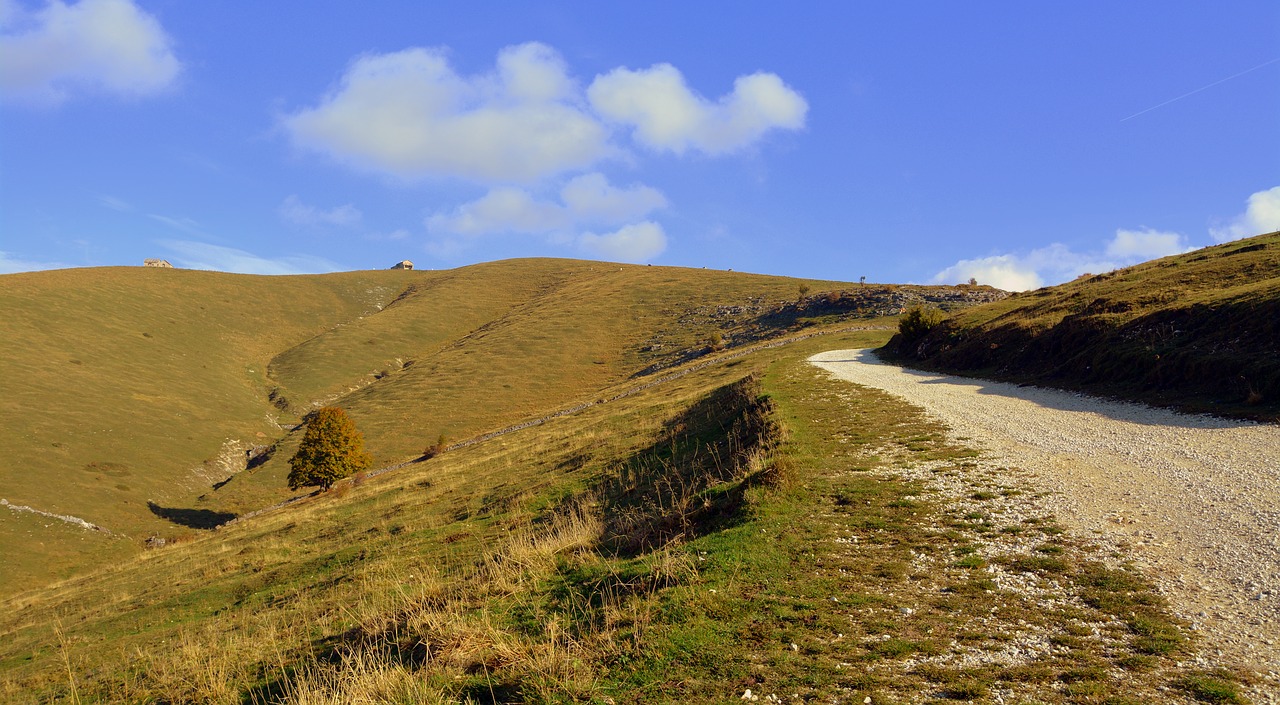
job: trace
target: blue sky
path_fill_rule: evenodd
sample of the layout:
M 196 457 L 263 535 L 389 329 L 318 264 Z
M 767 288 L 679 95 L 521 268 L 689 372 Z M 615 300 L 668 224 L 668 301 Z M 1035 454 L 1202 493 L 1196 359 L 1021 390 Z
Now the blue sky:
M 0 0 L 0 272 L 68 266 L 131 265 L 158 256 L 183 266 L 264 274 L 383 268 L 404 258 L 431 269 L 520 256 L 576 257 L 880 282 L 980 281 L 1015 290 L 1280 228 L 1280 7 L 1276 2 L 1048 3 L 675 3 L 191 2 L 187 0 L 85 0 L 53 3 Z

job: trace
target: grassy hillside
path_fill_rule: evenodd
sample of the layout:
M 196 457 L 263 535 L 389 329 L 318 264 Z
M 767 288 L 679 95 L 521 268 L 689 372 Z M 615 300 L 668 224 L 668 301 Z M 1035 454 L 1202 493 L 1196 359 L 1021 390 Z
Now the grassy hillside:
M 178 537 L 290 497 L 283 478 L 298 435 L 291 432 L 304 413 L 322 403 L 340 404 L 357 420 L 379 465 L 413 459 L 442 434 L 461 440 L 597 398 L 601 389 L 645 377 L 708 353 L 713 343 L 731 348 L 825 322 L 885 314 L 924 296 L 958 305 L 968 302 L 949 288 L 858 286 L 726 272 L 530 258 L 443 271 L 372 271 L 315 276 L 269 277 L 140 268 L 81 269 L 0 276 L 0 376 L 6 387 L 0 398 L 0 498 L 45 514 L 0 509 L 0 595 L 140 551 L 148 536 Z M 49 515 L 77 517 L 107 530 L 86 531 Z M 257 454 L 246 473 L 247 450 Z
M 1280 232 L 1207 248 L 1010 297 L 1002 301 L 964 310 L 919 338 L 894 337 L 885 352 L 922 367 L 1082 390 L 1193 410 L 1271 420 L 1280 419 Z
M 828 379 L 802 359 L 823 348 L 880 345 L 888 330 L 830 335 L 721 361 L 625 397 L 368 479 L 35 592 L 0 602 L 0 697 L 7 701 L 529 703 L 737 702 L 747 688 L 765 702 L 910 702 L 1023 698 L 1045 703 L 1241 701 L 1233 671 L 1198 665 L 1194 639 L 1166 614 L 1142 576 L 1100 561 L 1084 541 L 1065 535 L 1049 516 L 1008 520 L 1002 506 L 1017 500 L 1015 471 L 986 475 L 968 449 L 951 445 L 925 415 L 886 395 Z M 893 475 L 892 468 L 919 463 L 972 482 L 981 508 L 959 507 Z M 991 659 L 1030 639 L 1043 646 Z
M 226 441 L 259 442 L 280 431 L 268 416 L 278 411 L 265 402 L 267 362 L 277 353 L 389 302 L 404 285 L 380 273 L 300 278 L 264 278 L 181 270 L 110 268 L 0 275 L 0 377 L 5 383 L 0 399 L 0 458 L 0 495 L 12 503 L 62 515 L 73 515 L 110 528 L 117 536 L 79 531 L 75 541 L 46 541 L 29 516 L 0 511 L 0 542 L 7 555 L 0 579 L 6 588 L 51 566 L 61 571 L 91 556 L 124 552 L 165 522 L 150 514 L 146 501 L 175 502 L 223 478 L 215 462 Z M 58 550 L 43 552 L 34 547 L 54 543 Z

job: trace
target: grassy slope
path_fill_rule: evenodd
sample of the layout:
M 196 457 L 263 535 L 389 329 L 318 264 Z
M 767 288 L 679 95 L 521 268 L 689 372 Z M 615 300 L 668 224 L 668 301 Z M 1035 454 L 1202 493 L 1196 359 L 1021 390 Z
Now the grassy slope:
M 302 342 L 342 321 L 376 309 L 376 303 L 392 299 L 402 284 L 384 276 L 356 273 L 304 278 L 264 278 L 179 270 L 105 268 L 0 276 L 0 376 L 6 386 L 0 398 L 0 457 L 0 486 L 5 499 L 55 513 L 74 515 L 136 537 L 163 524 L 146 509 L 146 500 L 180 499 L 209 482 L 197 473 L 230 437 L 249 441 L 276 431 L 265 416 L 274 409 L 264 402 L 266 364 L 277 350 Z M 6 548 L 5 584 L 52 565 L 62 568 L 94 553 L 127 550 L 118 540 L 91 533 L 63 545 L 69 552 L 36 553 L 27 548 L 42 539 L 29 517 L 0 513 L 0 541 Z
M 625 399 L 451 453 L 195 539 L 1 605 L 0 696 L 19 703 L 59 697 L 121 701 L 284 702 L 728 702 L 747 689 L 810 701 L 911 702 L 925 695 L 979 702 L 1010 687 L 1030 703 L 1188 702 L 1196 694 L 1219 693 L 1218 702 L 1239 702 L 1231 673 L 1188 671 L 1195 652 L 1138 575 L 1103 567 L 1045 516 L 1015 528 L 956 510 L 916 486 L 869 470 L 927 461 L 946 473 L 966 473 L 973 452 L 949 445 L 925 415 L 882 394 L 829 380 L 801 360 L 821 348 L 878 345 L 888 333 L 874 332 L 816 339 L 713 366 Z M 751 399 L 717 392 L 752 371 L 760 374 L 790 435 L 781 448 L 731 468 L 725 437 Z M 1055 648 L 1015 665 L 946 659 L 959 650 L 1000 652 L 1014 634 L 1050 635 Z M 993 583 L 991 571 L 1006 565 L 1061 596 L 1048 611 Z M 1030 556 L 1012 552 L 1000 538 L 1026 534 L 1045 550 Z M 610 537 L 635 536 L 639 526 L 656 539 L 636 552 Z
M 999 302 L 969 309 L 951 318 L 922 339 L 903 346 L 899 337 L 888 348 L 924 367 L 1072 388 L 1196 410 L 1274 420 L 1280 417 L 1280 233 L 1273 233 L 1162 259 L 1057 286 L 1019 294 Z
M 56 520 L 0 511 L 0 543 L 8 558 L 0 568 L 0 592 L 23 588 L 97 560 L 113 560 L 136 550 L 148 534 L 174 535 L 187 529 L 153 513 L 147 502 L 177 522 L 200 526 L 288 497 L 282 480 L 291 442 L 271 419 L 288 424 L 317 401 L 337 402 L 351 410 L 380 462 L 412 458 L 442 432 L 462 439 L 585 399 L 649 365 L 678 357 L 727 323 L 708 321 L 670 331 L 661 350 L 639 350 L 681 311 L 701 305 L 734 305 L 752 297 L 779 301 L 795 297 L 797 280 L 721 272 L 539 259 L 498 262 L 442 272 L 375 271 L 299 277 L 257 277 L 179 270 L 116 267 L 0 276 L 0 379 L 7 381 L 0 403 L 1 496 L 13 503 L 94 521 L 117 535 L 51 529 Z M 224 441 L 282 445 L 277 458 L 214 493 L 210 491 L 244 456 L 236 449 L 224 454 L 231 465 L 218 466 Z M 273 391 L 288 404 L 283 410 L 268 398 Z
M 436 339 L 417 347 L 414 339 L 394 352 L 410 364 L 374 380 L 373 368 L 351 369 L 362 374 L 363 384 L 337 399 L 361 428 L 378 465 L 416 458 L 443 433 L 451 440 L 465 439 L 599 397 L 603 389 L 629 381 L 645 368 L 693 351 L 702 354 L 710 331 L 722 329 L 731 336 L 735 326 L 714 320 L 672 328 L 671 323 L 682 311 L 700 307 L 732 306 L 755 297 L 777 304 L 794 298 L 797 282 L 786 278 L 725 272 L 541 259 L 492 263 L 458 270 L 455 288 L 462 299 L 482 297 L 488 292 L 520 290 L 525 297 L 484 323 L 439 345 Z M 281 439 L 279 451 L 268 462 L 200 499 L 194 506 L 209 512 L 241 513 L 290 497 L 283 479 L 300 433 Z M 388 330 L 378 319 L 399 312 L 404 319 L 421 321 L 450 310 L 455 300 L 420 291 L 367 321 Z M 321 339 L 320 344 L 347 351 L 366 334 L 362 333 L 339 340 Z M 295 357 L 291 350 L 273 362 L 273 371 Z M 659 350 L 642 351 L 657 336 L 665 342 Z M 832 282 L 814 282 L 815 288 L 834 287 Z M 325 365 L 297 365 L 305 372 Z M 289 389 L 300 385 L 282 376 Z

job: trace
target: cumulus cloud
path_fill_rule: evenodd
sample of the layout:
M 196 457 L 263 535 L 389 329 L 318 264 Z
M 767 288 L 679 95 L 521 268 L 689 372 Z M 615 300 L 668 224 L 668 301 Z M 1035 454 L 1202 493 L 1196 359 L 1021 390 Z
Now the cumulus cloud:
M 512 232 L 538 233 L 551 231 L 568 225 L 567 215 L 562 207 L 556 204 L 537 200 L 526 190 L 512 187 L 494 188 L 479 199 L 461 205 L 452 214 L 436 214 L 427 219 L 427 226 L 431 231 L 471 235 Z
M 667 243 L 665 232 L 660 224 L 648 220 L 638 223 L 625 226 L 613 232 L 604 234 L 584 233 L 578 237 L 578 244 L 587 251 L 607 259 L 631 262 L 644 262 L 657 256 L 665 250 Z
M 610 141 L 617 126 L 631 128 L 637 142 L 655 150 L 682 153 L 693 150 L 715 155 L 731 153 L 751 145 L 771 130 L 803 128 L 808 106 L 804 99 L 775 74 L 762 72 L 737 77 L 732 92 L 712 101 L 693 91 L 677 68 L 665 63 L 635 71 L 622 67 L 596 77 L 584 93 L 558 52 L 542 43 L 528 43 L 501 49 L 491 73 L 462 76 L 449 65 L 444 49 L 418 48 L 360 57 L 350 65 L 337 86 L 315 105 L 282 117 L 282 125 L 298 147 L 318 151 L 353 166 L 403 177 L 452 176 L 490 184 L 532 183 L 557 174 L 587 169 L 603 159 L 623 152 Z
M 1139 230 L 1118 229 L 1113 237 L 1098 251 L 1078 252 L 1059 242 L 1021 253 L 1008 253 L 979 258 L 961 260 L 936 274 L 931 280 L 935 283 L 962 283 L 974 278 L 980 283 L 1011 291 L 1023 291 L 1064 282 L 1087 273 L 1103 273 L 1151 259 L 1182 253 L 1189 250 L 1181 234 L 1144 228 Z
M 348 68 L 338 87 L 314 106 L 285 117 L 282 123 L 296 144 L 356 166 L 406 177 L 435 175 L 456 176 L 483 182 L 530 182 L 569 170 L 584 168 L 610 153 L 607 130 L 580 105 L 579 93 L 558 53 L 543 44 L 529 43 L 504 49 L 498 54 L 496 70 L 488 75 L 464 77 L 454 71 L 441 50 L 419 48 L 361 57 Z
M 322 258 L 310 256 L 288 256 L 273 258 L 265 258 L 242 250 L 194 241 L 163 240 L 158 243 L 177 255 L 170 258 L 177 267 L 248 274 L 283 275 L 333 272 L 340 270 L 337 265 Z
M 296 195 L 290 195 L 282 203 L 278 209 L 280 217 L 290 223 L 303 226 L 356 226 L 362 221 L 362 213 L 353 204 L 347 204 L 335 207 L 327 210 L 303 203 Z
M 1105 252 L 1108 257 L 1126 261 L 1133 260 L 1143 261 L 1182 253 L 1188 250 L 1185 238 L 1180 233 L 1160 231 L 1148 228 L 1135 230 L 1118 229 L 1114 238 L 1107 245 Z
M 625 188 L 613 186 L 603 174 L 589 173 L 571 179 L 560 188 L 557 199 L 541 199 L 525 189 L 510 187 L 494 188 L 484 195 L 449 212 L 437 213 L 427 219 L 426 226 L 433 234 L 469 237 L 500 234 L 528 234 L 548 236 L 550 241 L 557 244 L 573 244 L 594 255 L 626 261 L 641 261 L 653 258 L 666 249 L 666 234 L 661 226 L 649 220 L 637 220 L 667 205 L 666 198 L 657 190 L 639 183 Z M 455 238 L 438 239 L 432 246 L 432 251 L 442 256 L 455 254 L 466 246 L 466 240 Z M 616 227 L 615 231 L 599 234 L 586 229 L 593 226 Z
M 643 216 L 667 205 L 665 197 L 657 190 L 643 185 L 620 188 L 611 185 L 603 174 L 589 173 L 571 179 L 559 190 L 560 202 L 538 199 L 527 190 L 511 187 L 494 188 L 477 200 L 462 205 L 450 213 L 438 213 L 427 219 L 427 227 L 434 232 L 444 232 L 472 236 L 499 233 L 547 233 L 570 230 L 583 225 L 617 225 Z
M 680 71 L 672 65 L 663 63 L 641 71 L 619 68 L 596 78 L 588 89 L 588 97 L 593 108 L 606 119 L 633 127 L 637 141 L 655 150 L 681 154 L 691 149 L 711 154 L 725 154 L 747 147 L 771 129 L 798 129 L 803 127 L 808 107 L 806 101 L 775 74 L 760 72 L 737 78 L 732 92 L 713 102 L 697 94 L 689 87 Z
M 182 68 L 172 49 L 171 40 L 155 17 L 141 10 L 131 0 L 85 0 L 69 5 L 59 0 L 53 0 L 40 10 L 28 14 L 15 4 L 7 3 L 0 15 L 0 93 L 19 102 L 54 106 L 77 92 L 100 92 L 130 96 L 153 94 L 170 86 Z
M 1008 291 L 1023 291 L 1038 288 L 1044 284 L 1039 274 L 1020 258 L 1014 255 L 1005 254 L 973 259 L 964 259 L 934 275 L 933 282 L 955 284 L 968 282 L 971 278 L 980 283 Z
M 561 197 L 565 207 L 578 222 L 612 223 L 621 222 L 646 215 L 652 211 L 667 207 L 667 200 L 659 190 L 643 185 L 634 185 L 626 189 L 613 187 L 604 175 L 599 173 L 591 173 L 576 177 L 568 182 L 561 190 Z
M 1210 228 L 1210 235 L 1218 242 L 1226 242 L 1280 230 L 1280 185 L 1264 191 L 1256 192 L 1249 196 L 1245 212 L 1223 225 Z
M 654 257 L 666 248 L 666 233 L 649 215 L 668 204 L 662 193 L 649 186 L 616 187 L 595 170 L 603 159 L 630 156 L 630 144 L 681 154 L 691 151 L 720 156 L 745 149 L 773 130 L 802 128 L 809 105 L 776 74 L 761 72 L 737 77 L 732 91 L 712 101 L 693 90 L 676 68 L 666 63 L 635 71 L 623 67 L 597 76 L 585 91 L 559 53 L 544 44 L 528 43 L 501 49 L 491 72 L 475 75 L 461 75 L 450 65 L 445 50 L 419 47 L 391 53 L 366 55 L 353 61 L 334 88 L 315 103 L 282 116 L 280 126 L 298 148 L 318 152 L 356 168 L 407 178 L 434 177 L 461 178 L 489 186 L 489 191 L 477 199 L 431 214 L 424 223 L 433 237 L 427 249 L 443 257 L 455 254 L 481 236 L 495 234 L 532 234 L 604 256 L 632 261 Z

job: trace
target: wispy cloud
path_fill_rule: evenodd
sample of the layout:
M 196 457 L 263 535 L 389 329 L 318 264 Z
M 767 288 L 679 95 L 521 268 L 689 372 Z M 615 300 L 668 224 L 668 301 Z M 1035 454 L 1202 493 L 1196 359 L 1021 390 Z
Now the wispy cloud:
M 176 266 L 184 268 L 251 274 L 280 275 L 321 273 L 338 271 L 340 266 L 322 258 L 305 255 L 293 255 L 268 258 L 242 250 L 194 241 L 170 240 L 160 240 L 158 244 L 177 254 L 170 258 Z
M 71 265 L 53 262 L 42 262 L 24 259 L 7 252 L 0 251 L 0 274 L 5 274 L 32 271 L 65 268 Z
M 0 35 L 0 90 L 6 98 L 23 103 L 49 106 L 56 105 L 79 93 L 103 93 L 131 96 L 152 94 L 170 87 L 182 68 L 171 47 L 172 42 L 155 17 L 143 11 L 129 0 L 85 0 L 69 5 L 61 0 L 52 0 L 42 9 L 29 13 L 14 4 L 6 4 Z
M 329 209 L 324 209 L 303 203 L 297 195 L 289 195 L 278 208 L 278 212 L 281 218 L 290 223 L 303 226 L 333 226 L 346 227 L 358 225 L 362 219 L 362 212 L 352 204 L 346 204 Z
M 666 250 L 667 238 L 661 225 L 650 221 L 643 222 L 625 226 L 613 232 L 603 234 L 585 233 L 579 236 L 578 244 L 591 253 L 609 259 L 630 262 L 642 262 L 652 259 Z
M 135 209 L 131 204 L 121 199 L 108 195 L 103 194 L 96 197 L 96 201 L 101 205 L 107 208 L 120 212 L 131 212 Z
M 148 217 L 171 228 L 185 233 L 191 235 L 203 235 L 199 223 L 193 219 L 186 217 L 174 217 L 158 214 L 148 214 Z
M 638 184 L 623 188 L 612 186 L 603 174 L 591 173 L 572 178 L 560 189 L 558 201 L 539 199 L 528 190 L 510 187 L 495 188 L 479 199 L 463 204 L 450 213 L 438 213 L 428 218 L 426 224 L 430 230 L 471 236 L 499 233 L 542 233 L 571 230 L 582 225 L 601 225 L 612 226 L 642 217 L 667 205 L 667 200 L 658 190 Z

